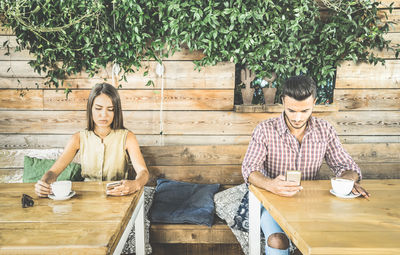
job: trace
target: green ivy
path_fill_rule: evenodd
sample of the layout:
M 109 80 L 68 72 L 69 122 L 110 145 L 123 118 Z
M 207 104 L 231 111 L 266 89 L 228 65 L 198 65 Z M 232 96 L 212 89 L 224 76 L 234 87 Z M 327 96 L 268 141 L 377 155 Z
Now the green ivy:
M 337 1 L 341 5 L 321 11 L 314 0 L 231 0 L 227 1 L 141 0 L 20 0 L 16 1 L 0 0 L 0 11 L 5 17 L 4 23 L 13 29 L 17 37 L 18 45 L 17 50 L 27 49 L 37 57 L 29 63 L 39 73 L 46 73 L 49 84 L 58 87 L 66 75 L 75 74 L 83 70 L 93 75 L 101 68 L 112 62 L 119 64 L 125 74 L 137 70 L 145 60 L 155 59 L 160 61 L 160 57 L 170 55 L 184 45 L 190 49 L 203 51 L 206 57 L 196 62 L 198 68 L 224 61 L 230 61 L 247 67 L 262 77 L 271 76 L 272 71 L 278 75 L 277 86 L 289 76 L 305 73 L 314 78 L 319 86 L 324 86 L 327 81 L 334 80 L 335 70 L 341 60 L 366 61 L 376 64 L 385 61 L 369 52 L 370 48 L 389 49 L 389 41 L 382 36 L 389 31 L 389 23 L 378 19 L 378 2 L 367 0 Z M 387 6 L 390 12 L 393 6 Z

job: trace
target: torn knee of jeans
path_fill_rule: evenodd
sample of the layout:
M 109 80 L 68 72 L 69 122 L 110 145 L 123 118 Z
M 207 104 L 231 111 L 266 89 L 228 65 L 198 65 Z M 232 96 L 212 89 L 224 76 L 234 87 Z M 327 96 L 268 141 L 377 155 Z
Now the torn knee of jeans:
M 286 235 L 282 233 L 274 233 L 268 236 L 267 245 L 272 248 L 278 249 L 285 250 L 289 248 L 289 241 Z

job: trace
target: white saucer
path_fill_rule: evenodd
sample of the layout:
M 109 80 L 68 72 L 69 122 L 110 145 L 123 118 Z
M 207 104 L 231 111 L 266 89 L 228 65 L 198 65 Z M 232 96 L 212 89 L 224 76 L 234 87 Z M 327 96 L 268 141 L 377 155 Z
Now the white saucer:
M 50 194 L 47 196 L 51 199 L 56 200 L 62 201 L 60 200 L 65 200 L 69 199 L 75 195 L 76 194 L 75 191 L 71 191 L 67 196 L 63 197 L 57 197 L 52 194 Z
M 331 189 L 330 192 L 332 194 L 336 196 L 336 197 L 349 199 L 351 198 L 355 198 L 361 195 L 362 194 L 357 194 L 349 193 L 348 195 L 344 195 L 338 194 L 333 191 L 333 189 Z

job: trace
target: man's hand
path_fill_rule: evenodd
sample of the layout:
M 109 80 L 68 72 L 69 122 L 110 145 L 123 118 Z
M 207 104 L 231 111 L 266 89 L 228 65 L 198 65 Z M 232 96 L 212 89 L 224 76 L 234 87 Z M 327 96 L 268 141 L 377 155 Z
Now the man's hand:
M 349 179 L 354 181 L 354 186 L 352 190 L 352 193 L 356 195 L 360 194 L 367 199 L 370 197 L 370 193 L 369 193 L 363 188 L 362 188 L 358 182 L 359 178 L 357 173 L 353 171 L 349 170 L 347 170 L 343 172 L 340 177 L 345 179 Z
M 285 180 L 285 176 L 281 175 L 280 175 L 273 179 L 268 183 L 268 190 L 273 193 L 282 196 L 289 197 L 293 196 L 303 189 L 303 187 L 296 184 L 296 183 L 288 181 Z
M 366 191 L 363 187 L 361 187 L 359 183 L 355 182 L 354 185 L 353 190 L 352 188 L 352 193 L 356 195 L 361 194 L 364 198 L 369 199 L 370 195 L 370 193 Z

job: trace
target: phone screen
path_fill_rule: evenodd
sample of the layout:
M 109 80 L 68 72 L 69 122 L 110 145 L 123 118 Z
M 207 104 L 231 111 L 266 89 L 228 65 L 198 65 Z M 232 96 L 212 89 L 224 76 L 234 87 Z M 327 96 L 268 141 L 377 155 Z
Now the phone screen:
M 122 183 L 118 181 L 119 182 L 113 182 L 109 183 L 106 185 L 107 189 L 108 190 L 113 189 L 115 187 L 120 185 Z
M 298 185 L 300 185 L 301 181 L 301 171 L 293 170 L 290 170 L 286 171 L 286 181 L 289 181 L 294 182 Z

